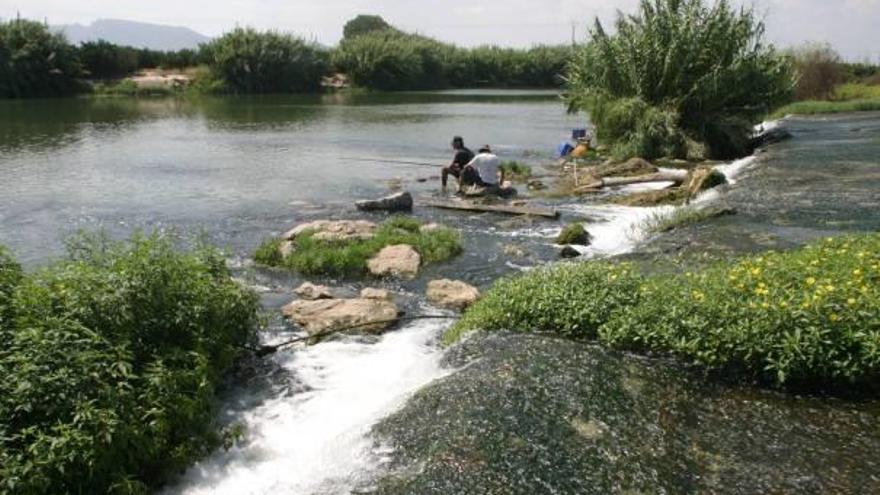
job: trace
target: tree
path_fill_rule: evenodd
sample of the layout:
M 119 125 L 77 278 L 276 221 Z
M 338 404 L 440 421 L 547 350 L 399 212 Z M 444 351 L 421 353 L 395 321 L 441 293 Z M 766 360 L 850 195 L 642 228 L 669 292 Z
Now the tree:
M 350 39 L 370 32 L 390 29 L 394 29 L 382 17 L 374 15 L 360 15 L 345 24 L 343 32 L 345 39 Z
M 10 98 L 69 95 L 83 88 L 78 79 L 81 74 L 81 68 L 74 49 L 61 34 L 51 32 L 45 24 L 23 19 L 16 19 L 0 23 L 0 98 Z
M 84 68 L 91 78 L 104 79 L 124 77 L 136 71 L 139 67 L 140 63 L 138 50 L 128 47 L 119 46 L 103 40 L 95 42 L 85 42 L 79 48 L 79 56 Z
M 617 158 L 640 155 L 646 158 L 665 156 L 683 157 L 701 155 L 703 150 L 713 157 L 725 158 L 747 154 L 752 125 L 790 97 L 795 82 L 790 61 L 764 42 L 764 25 L 750 9 L 733 9 L 727 0 L 719 0 L 709 7 L 701 0 L 642 0 L 638 14 L 618 17 L 614 34 L 609 34 L 597 19 L 588 41 L 569 64 L 567 101 L 571 110 L 586 110 L 596 126 L 599 139 L 611 144 Z
M 845 70 L 840 55 L 827 44 L 811 43 L 803 46 L 793 52 L 794 63 L 798 78 L 796 90 L 796 99 L 800 100 L 817 99 L 829 99 L 832 95 L 836 86 L 845 80 Z

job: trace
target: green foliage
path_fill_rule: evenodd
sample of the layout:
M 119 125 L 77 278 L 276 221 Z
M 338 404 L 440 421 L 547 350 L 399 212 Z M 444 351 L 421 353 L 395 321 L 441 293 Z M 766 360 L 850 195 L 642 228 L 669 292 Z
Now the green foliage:
M 461 48 L 422 36 L 405 33 L 393 28 L 368 32 L 342 41 L 333 56 L 334 67 L 350 75 L 356 85 L 370 89 L 387 90 L 406 90 L 488 86 L 497 87 L 554 87 L 561 83 L 561 75 L 571 54 L 571 48 L 541 46 L 526 50 L 519 50 L 487 46 L 470 49 Z
M 530 166 L 517 161 L 506 161 L 501 164 L 501 169 L 504 173 L 505 179 L 515 181 L 524 181 L 529 179 L 532 174 L 532 169 Z
M 655 233 L 666 232 L 674 230 L 678 228 L 703 222 L 712 218 L 727 215 L 734 214 L 733 210 L 723 208 L 688 206 L 676 208 L 669 214 L 659 213 L 654 214 L 647 219 L 642 223 L 643 229 L 648 232 Z
M 814 101 L 810 100 L 793 103 L 780 108 L 771 114 L 770 118 L 780 118 L 790 115 L 816 115 L 868 111 L 880 111 L 880 98 L 869 99 L 838 101 Z
M 18 265 L 4 247 L 0 245 L 0 331 L 2 331 L 11 324 L 14 313 L 14 308 L 12 304 L 12 299 L 14 291 L 19 284 L 22 278 L 22 271 L 20 265 Z
M 571 110 L 587 110 L 597 127 L 599 140 L 612 145 L 618 158 L 640 155 L 646 158 L 668 156 L 686 158 L 688 140 L 705 144 L 714 157 L 726 157 L 746 153 L 752 123 L 789 98 L 794 82 L 790 61 L 763 43 L 764 26 L 750 10 L 734 10 L 723 0 L 707 8 L 702 0 L 642 0 L 638 15 L 618 17 L 614 34 L 608 34 L 598 19 L 590 35 L 590 41 L 579 50 L 569 65 L 567 100 Z
M 282 256 L 279 249 L 283 241 L 278 239 L 266 240 L 255 252 L 255 261 L 261 265 L 282 267 L 294 270 L 305 275 L 356 276 L 365 273 L 368 260 L 383 248 L 390 245 L 407 244 L 412 246 L 421 256 L 423 264 L 435 263 L 456 256 L 462 252 L 460 235 L 452 229 L 442 228 L 422 232 L 420 223 L 416 220 L 405 217 L 394 217 L 380 226 L 369 240 L 331 241 L 316 239 L 312 233 L 306 232 L 295 237 L 293 252 L 286 257 Z
M 67 43 L 62 35 L 51 32 L 45 24 L 21 19 L 16 19 L 4 22 L 0 21 L 0 98 L 46 97 L 72 94 L 83 89 L 77 79 L 81 74 L 81 67 L 78 61 L 73 47 Z
M 244 345 L 254 340 L 259 306 L 257 295 L 232 281 L 221 252 L 203 246 L 186 253 L 176 250 L 168 237 L 136 236 L 128 243 L 111 242 L 102 237 L 80 236 L 70 241 L 67 259 L 19 280 L 12 294 L 12 323 L 0 327 L 0 372 L 5 379 L 0 384 L 0 475 L 4 485 L 0 491 L 25 494 L 52 493 L 146 493 L 148 488 L 157 486 L 223 442 L 215 421 L 215 390 Z
M 721 262 L 696 273 L 648 276 L 636 275 L 628 264 L 584 263 L 534 271 L 524 276 L 499 282 L 445 337 L 451 342 L 470 329 L 488 330 L 549 331 L 572 337 L 594 339 L 618 349 L 673 354 L 700 366 L 782 385 L 817 387 L 828 385 L 870 385 L 880 374 L 880 234 L 871 234 L 829 239 L 792 252 L 770 252 L 733 261 Z
M 134 81 L 130 79 L 127 79 L 116 82 L 97 83 L 92 90 L 95 94 L 103 96 L 125 96 L 130 97 L 153 96 L 169 96 L 181 93 L 181 90 L 165 85 L 158 86 L 154 85 L 146 87 L 141 87 Z
M 589 235 L 581 223 L 572 223 L 565 227 L 558 236 L 555 242 L 559 245 L 567 245 L 574 244 L 581 245 L 589 243 Z
M 360 15 L 346 23 L 343 29 L 343 35 L 345 39 L 349 39 L 372 32 L 393 29 L 382 17 L 374 15 Z
M 100 41 L 83 43 L 78 50 L 79 56 L 85 70 L 90 77 L 103 79 L 124 77 L 136 71 L 138 67 L 138 51 L 131 48 L 121 47 L 100 39 Z
M 266 93 L 311 92 L 320 89 L 321 78 L 328 70 L 328 53 L 313 43 L 309 43 L 302 39 L 272 31 L 260 32 L 250 28 L 238 28 L 202 46 L 202 55 L 217 78 L 222 80 L 226 90 L 233 93 Z

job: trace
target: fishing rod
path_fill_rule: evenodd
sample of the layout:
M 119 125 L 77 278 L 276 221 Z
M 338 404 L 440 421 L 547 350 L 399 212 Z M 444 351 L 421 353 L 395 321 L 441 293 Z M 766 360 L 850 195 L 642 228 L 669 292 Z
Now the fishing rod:
M 382 159 L 351 157 L 340 157 L 341 160 L 365 162 L 376 163 L 382 163 L 406 165 L 426 167 L 429 167 L 437 169 L 441 168 L 441 165 L 436 163 L 432 164 L 432 163 L 421 162 L 400 160 Z
M 309 335 L 295 338 L 273 345 L 262 346 L 257 349 L 249 347 L 245 349 L 253 351 L 256 357 L 262 358 L 278 352 L 282 348 L 306 341 L 361 328 L 378 325 L 399 323 L 399 322 L 434 319 L 455 319 L 455 316 L 443 315 L 421 315 L 408 317 L 402 316 L 389 320 L 374 321 L 323 331 L 313 335 Z

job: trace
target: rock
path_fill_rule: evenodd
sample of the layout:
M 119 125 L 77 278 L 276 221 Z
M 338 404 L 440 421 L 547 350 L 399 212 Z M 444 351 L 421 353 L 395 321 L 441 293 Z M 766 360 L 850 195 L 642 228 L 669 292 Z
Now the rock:
M 582 256 L 581 252 L 577 250 L 577 249 L 570 245 L 564 246 L 560 252 L 560 257 L 568 259 L 576 258 Z
M 364 240 L 372 237 L 377 226 L 372 222 L 361 220 L 354 221 L 348 220 L 319 220 L 298 225 L 298 226 L 283 234 L 282 239 L 287 240 L 292 240 L 302 233 L 310 231 L 314 232 L 314 238 L 320 240 L 337 240 L 341 241 L 358 240 Z
M 478 289 L 464 282 L 444 279 L 431 281 L 428 285 L 427 290 L 427 298 L 430 302 L 439 306 L 453 309 L 462 310 L 474 303 L 481 296 Z
M 680 188 L 674 188 L 650 191 L 643 191 L 624 196 L 619 197 L 612 200 L 614 203 L 627 206 L 636 206 L 641 207 L 662 205 L 665 204 L 683 204 L 687 198 L 687 190 Z
M 356 298 L 352 299 L 326 299 L 311 301 L 295 301 L 282 308 L 282 314 L 304 328 L 309 335 L 314 335 L 354 327 L 364 331 L 379 332 L 391 326 L 398 317 L 398 311 L 396 305 L 392 302 L 373 299 Z
M 509 257 L 518 258 L 525 258 L 528 254 L 522 246 L 514 244 L 510 244 L 503 246 L 502 253 Z
M 309 282 L 306 282 L 293 291 L 301 298 L 305 300 L 333 299 L 334 297 L 329 288 L 325 286 L 316 285 Z
M 390 301 L 392 300 L 392 295 L 388 290 L 375 288 L 364 288 L 360 293 L 360 297 L 363 299 Z
M 284 259 L 294 252 L 295 248 L 293 241 L 287 240 L 281 242 L 278 248 L 278 251 L 283 260 Z
M 556 239 L 556 244 L 561 245 L 582 245 L 587 246 L 591 244 L 592 236 L 584 229 L 582 224 L 578 223 L 573 223 L 565 227 Z
M 407 211 L 411 211 L 413 207 L 413 196 L 408 192 L 402 192 L 374 200 L 364 200 L 355 202 L 357 209 L 364 211 L 388 211 L 392 212 Z
M 702 165 L 693 170 L 689 175 L 687 183 L 685 186 L 689 197 L 693 197 L 701 192 L 727 183 L 727 180 L 723 173 L 710 166 Z
M 762 130 L 753 136 L 750 141 L 750 145 L 753 149 L 784 141 L 791 138 L 792 136 L 788 131 L 779 126 L 777 126 L 767 130 Z
M 433 232 L 441 229 L 446 228 L 442 225 L 437 223 L 430 223 L 428 224 L 422 225 L 419 230 L 423 233 Z
M 542 181 L 538 180 L 533 180 L 529 181 L 527 186 L 529 190 L 535 191 L 548 189 L 547 188 L 547 187 Z
M 414 278 L 418 273 L 421 262 L 421 257 L 417 251 L 411 246 L 405 244 L 397 245 L 387 246 L 367 262 L 367 266 L 371 274 L 378 276 L 394 276 L 404 278 Z

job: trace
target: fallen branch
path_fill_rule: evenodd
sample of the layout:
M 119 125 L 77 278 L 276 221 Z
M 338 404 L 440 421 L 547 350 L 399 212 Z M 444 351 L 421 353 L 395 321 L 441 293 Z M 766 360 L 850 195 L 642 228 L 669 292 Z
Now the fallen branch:
M 535 207 L 522 207 L 503 205 L 482 205 L 466 202 L 444 202 L 440 201 L 422 200 L 419 205 L 444 209 L 479 212 L 488 212 L 515 215 L 529 215 L 555 219 L 559 219 L 560 213 L 556 210 L 547 208 Z

